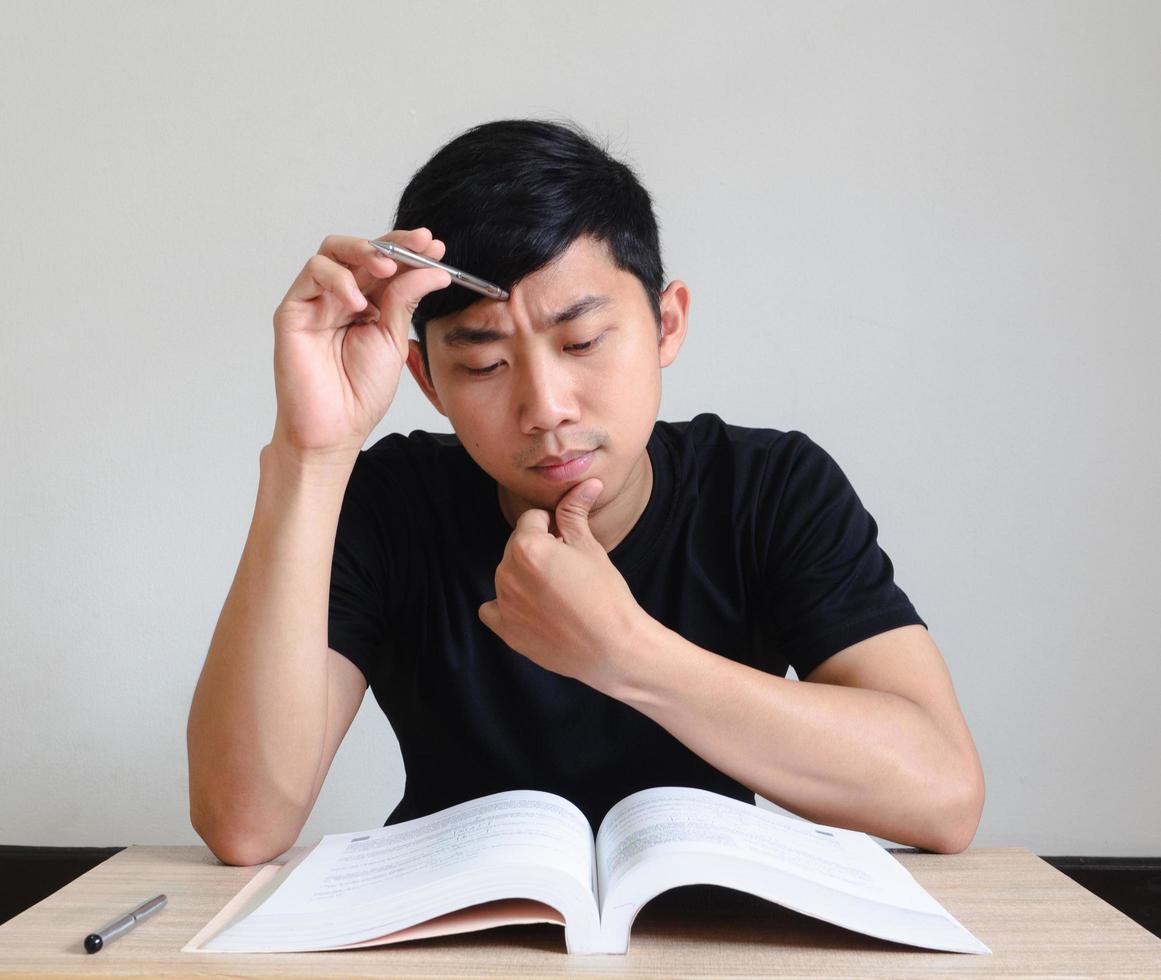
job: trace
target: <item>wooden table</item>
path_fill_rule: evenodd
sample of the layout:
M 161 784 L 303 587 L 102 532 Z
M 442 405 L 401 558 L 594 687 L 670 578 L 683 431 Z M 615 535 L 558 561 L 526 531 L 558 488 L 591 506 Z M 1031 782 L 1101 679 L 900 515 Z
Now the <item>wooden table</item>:
M 463 976 L 824 977 L 1036 976 L 1161 977 L 1161 941 L 1033 854 L 1021 848 L 980 849 L 953 856 L 902 852 L 896 856 L 931 894 L 994 952 L 991 956 L 926 952 L 864 937 L 733 891 L 704 887 L 680 889 L 657 898 L 639 914 L 627 956 L 567 956 L 561 927 L 546 925 L 509 927 L 488 932 L 350 952 L 234 955 L 180 953 L 180 949 L 258 870 L 223 866 L 203 847 L 131 846 L 0 927 L 0 977 L 412 977 Z M 113 917 L 160 892 L 169 895 L 168 907 L 97 954 L 85 954 L 81 939 Z

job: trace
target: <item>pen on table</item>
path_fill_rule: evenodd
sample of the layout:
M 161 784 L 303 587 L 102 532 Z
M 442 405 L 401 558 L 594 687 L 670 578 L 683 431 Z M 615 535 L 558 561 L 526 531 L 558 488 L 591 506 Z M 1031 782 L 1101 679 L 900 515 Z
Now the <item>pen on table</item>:
M 453 282 L 478 293 L 499 300 L 507 300 L 510 294 L 498 286 L 485 280 L 392 243 L 369 239 L 370 244 L 387 256 L 405 265 L 414 267 L 439 269 L 448 272 L 452 277 Z
M 127 932 L 143 920 L 163 908 L 167 902 L 167 895 L 161 894 L 112 921 L 96 932 L 86 937 L 83 945 L 88 953 L 96 953 L 106 944 Z

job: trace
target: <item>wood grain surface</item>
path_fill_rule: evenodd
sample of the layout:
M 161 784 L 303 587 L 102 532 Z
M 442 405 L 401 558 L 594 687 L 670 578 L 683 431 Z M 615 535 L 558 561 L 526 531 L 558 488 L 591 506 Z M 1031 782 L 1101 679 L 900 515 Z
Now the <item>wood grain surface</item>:
M 1028 851 L 1018 848 L 987 848 L 954 855 L 899 853 L 896 857 L 941 904 L 994 951 L 991 956 L 928 952 L 868 938 L 729 890 L 701 886 L 679 889 L 658 897 L 640 912 L 627 956 L 567 956 L 561 927 L 545 925 L 511 927 L 480 933 L 349 952 L 238 955 L 180 953 L 180 949 L 258 870 L 223 866 L 203 847 L 131 846 L 0 927 L 0 977 L 409 977 L 614 976 L 647 977 L 1031 977 L 1161 977 L 1161 940 Z M 168 907 L 95 955 L 84 953 L 82 938 L 115 916 L 159 893 L 168 894 Z

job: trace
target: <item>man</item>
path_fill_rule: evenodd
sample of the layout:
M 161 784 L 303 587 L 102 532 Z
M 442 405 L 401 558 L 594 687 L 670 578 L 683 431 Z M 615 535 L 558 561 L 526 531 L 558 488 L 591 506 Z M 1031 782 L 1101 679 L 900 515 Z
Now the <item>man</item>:
M 572 127 L 510 120 L 478 126 L 444 146 L 408 183 L 389 240 L 497 283 L 511 293 L 503 302 L 451 287 L 448 273 L 400 266 L 359 237 L 330 236 L 306 265 L 275 314 L 276 425 L 262 454 L 255 518 L 191 707 L 188 734 L 192 823 L 217 856 L 234 865 L 266 861 L 293 845 L 369 684 L 399 737 L 408 782 L 390 823 L 503 789 L 540 788 L 572 798 L 595 825 L 616 799 L 648 785 L 692 785 L 753 802 L 756 792 L 805 817 L 936 851 L 962 851 L 974 835 L 984 799 L 981 768 L 943 660 L 877 544 L 875 523 L 833 460 L 801 433 L 729 426 L 710 414 L 679 425 L 657 421 L 661 370 L 675 360 L 687 330 L 690 293 L 679 279 L 664 286 L 652 201 L 631 172 Z M 404 364 L 456 436 L 394 435 L 361 449 L 391 404 Z M 804 683 L 785 680 L 790 663 Z

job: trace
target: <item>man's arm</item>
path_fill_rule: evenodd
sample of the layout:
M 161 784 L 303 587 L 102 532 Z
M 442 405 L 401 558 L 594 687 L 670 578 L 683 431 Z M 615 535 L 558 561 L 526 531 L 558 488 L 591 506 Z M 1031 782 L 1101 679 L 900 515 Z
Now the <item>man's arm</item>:
M 328 597 L 333 543 L 349 467 L 308 472 L 271 444 L 262 450 L 258 501 L 243 555 L 212 640 L 192 702 L 187 729 L 191 823 L 212 851 L 226 864 L 252 865 L 271 859 L 293 845 L 312 808 L 335 753 L 363 699 L 367 684 L 356 665 L 328 648 Z
M 906 626 L 869 638 L 830 657 L 799 683 L 762 672 L 702 649 L 649 618 L 629 646 L 633 654 L 619 657 L 620 671 L 605 692 L 645 713 L 709 763 L 769 800 L 812 821 L 860 830 L 897 843 L 940 852 L 957 853 L 971 844 L 985 800 L 982 769 L 941 654 L 923 626 Z
M 360 236 L 331 236 L 306 263 L 275 312 L 274 376 L 277 407 L 274 436 L 261 453 L 259 490 L 250 532 L 194 694 L 187 729 L 191 822 L 210 849 L 227 864 L 253 864 L 268 860 L 293 845 L 315 801 L 330 763 L 364 696 L 367 684 L 357 666 L 329 648 L 330 581 L 337 528 L 348 483 L 361 447 L 391 405 L 409 350 L 410 312 L 426 293 L 451 285 L 445 270 L 402 269 Z M 446 249 L 427 229 L 393 231 L 382 237 L 438 260 Z
M 941 655 L 923 626 L 908 626 L 882 633 L 837 652 L 799 683 L 747 666 L 696 646 L 645 613 L 588 527 L 588 513 L 602 486 L 594 478 L 577 485 L 564 496 L 555 511 L 559 537 L 550 533 L 548 512 L 532 509 L 520 515 L 496 575 L 496 599 L 480 606 L 480 619 L 509 645 L 545 668 L 576 679 L 643 712 L 716 768 L 770 800 L 813 821 L 855 829 L 928 850 L 954 852 L 967 848 L 978 824 L 984 797 L 983 774 Z

